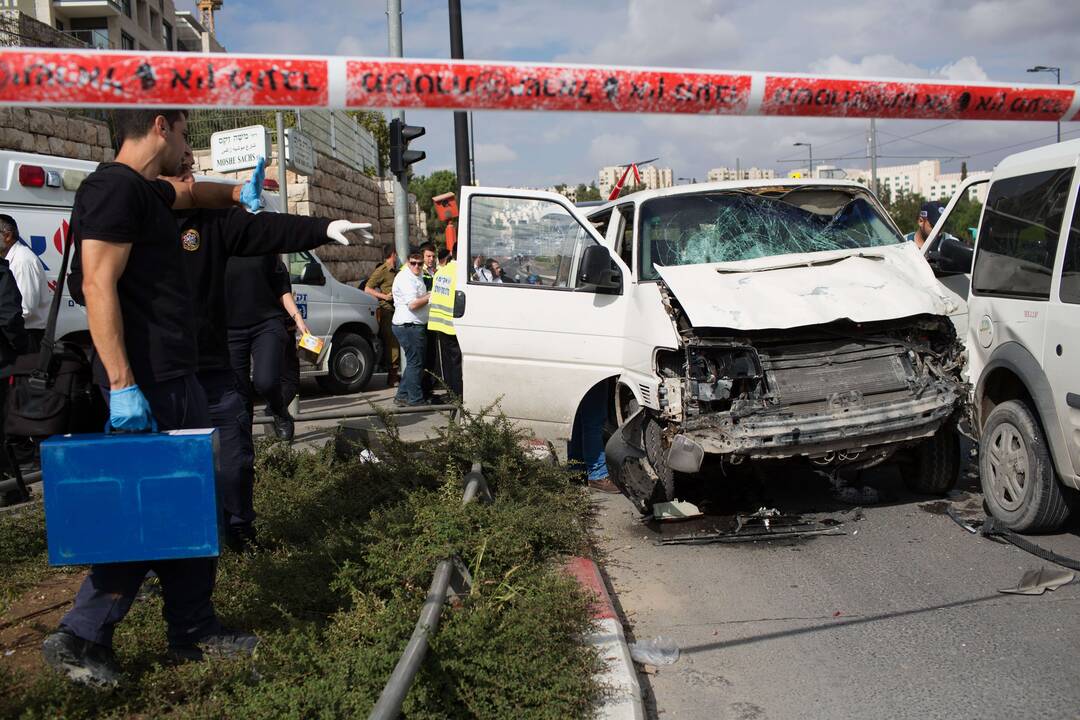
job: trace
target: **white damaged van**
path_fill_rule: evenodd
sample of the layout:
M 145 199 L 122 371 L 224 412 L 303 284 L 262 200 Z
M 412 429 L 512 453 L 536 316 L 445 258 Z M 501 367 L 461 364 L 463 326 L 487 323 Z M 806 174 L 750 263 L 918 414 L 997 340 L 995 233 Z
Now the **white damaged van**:
M 943 289 L 915 245 L 905 240 L 873 195 L 858 183 L 832 180 L 770 180 L 700 184 L 632 194 L 588 211 L 587 218 L 560 194 L 493 188 L 463 188 L 459 236 L 456 326 L 463 357 L 466 405 L 476 408 L 501 400 L 502 411 L 552 440 L 567 440 L 583 398 L 596 385 L 604 386 L 615 428 L 607 447 L 610 474 L 642 510 L 673 497 L 676 474 L 770 460 L 799 459 L 827 472 L 867 467 L 896 458 L 910 487 L 920 492 L 944 493 L 953 487 L 960 471 L 956 424 L 968 406 L 964 350 L 949 316 L 964 311 L 956 295 Z M 473 267 L 493 260 L 501 266 L 502 282 L 482 282 Z

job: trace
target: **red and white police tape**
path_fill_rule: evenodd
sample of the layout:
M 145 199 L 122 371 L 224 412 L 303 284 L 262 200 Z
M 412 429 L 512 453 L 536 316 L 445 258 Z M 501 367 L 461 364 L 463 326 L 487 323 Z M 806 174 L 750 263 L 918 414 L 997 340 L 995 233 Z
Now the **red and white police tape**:
M 780 73 L 495 62 L 336 57 L 92 51 L 15 48 L 0 50 L 0 103 L 19 105 L 118 107 L 126 106 L 264 108 L 414 108 L 476 110 L 612 112 L 906 119 L 1043 121 L 1080 120 L 1080 92 L 1071 86 L 933 81 L 922 79 L 876 79 Z

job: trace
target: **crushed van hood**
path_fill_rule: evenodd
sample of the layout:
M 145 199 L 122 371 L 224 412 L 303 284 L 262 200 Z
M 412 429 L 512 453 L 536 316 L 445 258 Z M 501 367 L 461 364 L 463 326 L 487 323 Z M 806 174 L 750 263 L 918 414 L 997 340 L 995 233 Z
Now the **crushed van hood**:
M 657 268 L 663 282 L 675 297 L 694 326 L 728 328 L 741 330 L 784 329 L 822 324 L 845 319 L 857 322 L 870 322 L 902 318 L 920 314 L 949 315 L 957 310 L 955 302 L 943 291 L 928 265 L 912 242 L 898 245 L 821 253 L 794 254 L 730 263 L 718 263 Z

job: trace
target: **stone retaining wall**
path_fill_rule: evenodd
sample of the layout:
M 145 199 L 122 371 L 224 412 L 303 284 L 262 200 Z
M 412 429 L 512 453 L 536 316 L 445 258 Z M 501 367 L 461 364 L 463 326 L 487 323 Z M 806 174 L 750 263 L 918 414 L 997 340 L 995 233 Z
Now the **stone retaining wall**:
M 4 149 L 99 162 L 111 161 L 115 157 L 108 126 L 103 122 L 83 117 L 70 116 L 60 111 L 14 107 L 0 107 L 0 149 Z

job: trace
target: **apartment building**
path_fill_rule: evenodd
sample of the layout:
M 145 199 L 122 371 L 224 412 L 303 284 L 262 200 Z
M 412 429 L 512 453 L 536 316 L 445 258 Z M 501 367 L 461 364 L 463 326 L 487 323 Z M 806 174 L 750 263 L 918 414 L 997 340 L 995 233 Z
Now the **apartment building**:
M 213 28 L 208 28 L 190 12 L 177 13 L 174 0 L 0 0 L 0 11 L 15 12 L 49 26 L 88 47 L 99 49 L 153 51 L 190 51 L 225 52 L 213 35 Z
M 776 177 L 775 171 L 771 169 L 761 169 L 756 167 L 735 169 L 724 167 L 718 167 L 709 170 L 707 176 L 708 182 L 746 180 L 773 179 Z
M 662 168 L 651 165 L 647 165 L 638 168 L 641 183 L 648 189 L 659 189 L 673 186 L 673 170 L 669 168 Z M 603 198 L 607 198 L 626 170 L 626 166 L 608 166 L 600 169 L 598 173 L 598 187 Z M 625 182 L 629 185 L 637 184 L 632 172 Z

